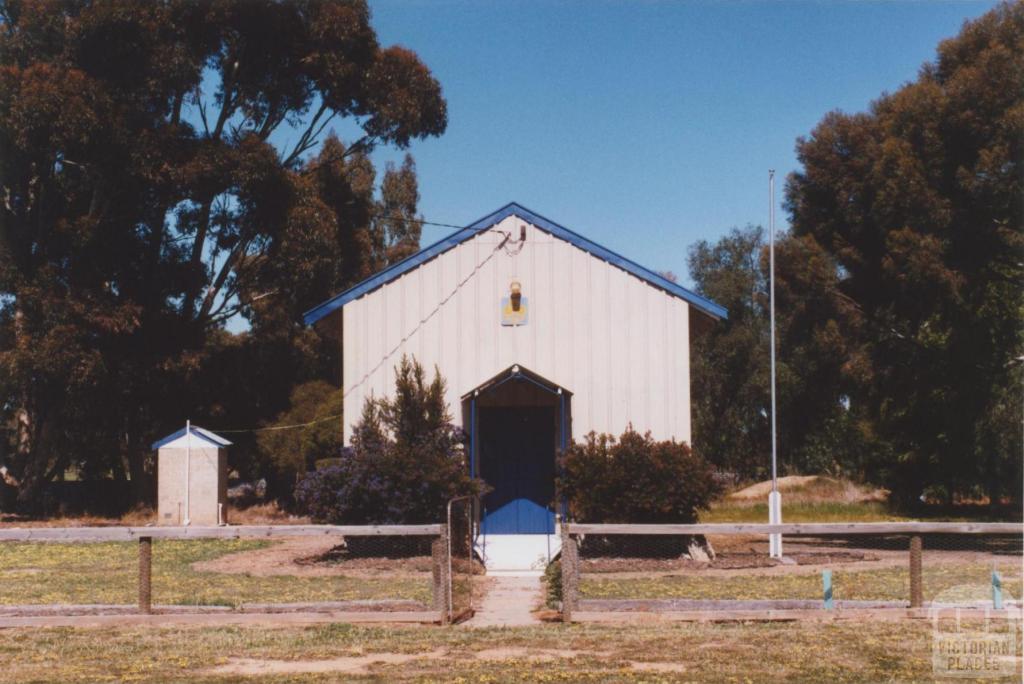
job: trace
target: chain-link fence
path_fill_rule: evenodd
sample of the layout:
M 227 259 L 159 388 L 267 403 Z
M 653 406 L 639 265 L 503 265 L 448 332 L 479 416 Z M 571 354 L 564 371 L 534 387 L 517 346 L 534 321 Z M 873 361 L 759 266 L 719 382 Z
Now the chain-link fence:
M 449 612 L 442 589 L 448 552 L 442 544 L 444 525 L 372 526 L 279 526 L 196 527 L 10 528 L 0 530 L 0 617 L 51 615 L 200 612 L 285 612 L 380 613 L 384 619 L 407 621 L 442 621 Z
M 450 589 L 449 604 L 449 619 L 453 622 L 459 622 L 472 616 L 476 607 L 475 603 L 478 597 L 478 584 L 485 571 L 484 566 L 476 556 L 474 546 L 476 529 L 477 501 L 476 497 L 463 497 L 452 500 L 448 505 L 447 527 L 449 550 Z
M 563 530 L 561 590 L 563 612 L 571 619 L 574 612 L 637 611 L 672 613 L 699 611 L 743 612 L 753 617 L 760 611 L 801 610 L 873 610 L 923 608 L 935 604 L 994 609 L 1020 608 L 1022 593 L 1022 526 L 1005 524 L 976 525 L 898 524 L 784 525 L 781 557 L 771 557 L 765 525 L 566 525 Z

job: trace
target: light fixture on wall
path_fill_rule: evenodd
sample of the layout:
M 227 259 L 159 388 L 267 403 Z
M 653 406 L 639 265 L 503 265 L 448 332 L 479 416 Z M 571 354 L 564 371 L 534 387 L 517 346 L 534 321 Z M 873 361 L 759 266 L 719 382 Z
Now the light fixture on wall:
M 512 280 L 509 285 L 508 294 L 501 299 L 501 325 L 515 327 L 521 326 L 526 324 L 528 320 L 528 313 L 529 305 L 527 297 L 523 295 L 521 283 L 517 280 Z
M 517 281 L 512 281 L 510 285 L 510 299 L 512 310 L 517 312 L 521 310 L 522 297 L 521 284 Z

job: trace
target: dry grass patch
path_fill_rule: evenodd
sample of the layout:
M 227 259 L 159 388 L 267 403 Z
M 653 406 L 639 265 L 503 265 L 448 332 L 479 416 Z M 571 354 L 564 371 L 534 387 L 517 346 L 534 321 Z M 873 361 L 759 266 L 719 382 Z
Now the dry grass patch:
M 694 571 L 665 574 L 648 573 L 619 575 L 611 573 L 582 575 L 579 596 L 586 599 L 736 599 L 751 600 L 822 599 L 823 590 L 820 570 L 803 566 L 777 566 L 769 572 L 744 570 L 732 571 Z M 838 600 L 868 600 L 909 601 L 909 568 L 896 566 L 862 570 L 840 565 L 833 573 L 833 597 Z M 923 583 L 926 601 L 956 587 L 968 585 L 985 589 L 989 584 L 993 567 L 992 563 L 976 562 L 955 563 L 948 562 L 926 565 L 923 569 Z M 1002 575 L 1004 589 L 1013 597 L 1019 598 L 1024 587 L 1019 559 L 1007 558 L 994 565 Z
M 910 519 L 891 512 L 886 504 L 874 501 L 861 502 L 791 501 L 784 496 L 783 509 L 783 519 L 785 523 L 828 523 L 851 522 L 898 522 Z M 700 523 L 768 523 L 768 508 L 766 500 L 755 502 L 726 500 L 713 503 L 710 510 L 700 515 Z
M 512 629 L 406 628 L 362 627 L 341 624 L 302 628 L 198 628 L 194 629 L 10 630 L 0 631 L 1 682 L 191 681 L 224 682 L 258 678 L 259 682 L 334 681 L 338 680 L 523 682 L 550 681 L 628 682 L 661 681 L 743 682 L 748 681 L 834 682 L 931 681 L 931 624 L 925 620 L 888 623 L 784 624 L 694 624 L 610 626 L 589 625 L 545 626 Z M 239 663 L 249 663 L 249 670 L 240 671 Z
M 103 516 L 84 514 L 39 518 L 10 513 L 0 514 L 0 524 L 13 527 L 96 527 L 119 526 L 144 526 L 158 523 L 156 511 L 150 506 L 139 506 L 128 511 L 120 516 Z M 312 523 L 308 517 L 295 515 L 281 509 L 275 501 L 240 508 L 230 504 L 226 508 L 225 514 L 229 523 L 233 525 L 303 525 Z
M 157 540 L 153 546 L 153 601 L 157 604 L 236 606 L 240 604 L 390 599 L 406 599 L 428 604 L 431 599 L 430 573 L 381 574 L 334 572 L 300 574 L 284 572 L 288 565 L 271 573 L 266 566 L 256 572 L 237 566 L 237 558 L 270 550 L 275 543 L 264 540 Z M 138 544 L 128 542 L 78 543 L 26 543 L 4 542 L 0 548 L 0 604 L 132 604 L 137 598 Z M 209 571 L 210 565 L 229 555 L 236 557 L 230 573 Z

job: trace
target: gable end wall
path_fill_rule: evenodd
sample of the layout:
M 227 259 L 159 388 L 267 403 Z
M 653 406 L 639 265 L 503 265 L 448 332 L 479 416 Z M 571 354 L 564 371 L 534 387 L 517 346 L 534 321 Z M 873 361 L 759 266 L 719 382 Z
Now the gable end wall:
M 352 390 L 344 401 L 346 444 L 367 396 L 389 396 L 394 387 L 394 368 L 404 354 L 414 356 L 432 373 L 435 364 L 447 381 L 447 396 L 454 423 L 462 424 L 461 396 L 516 363 L 571 391 L 572 437 L 578 440 L 591 430 L 619 435 L 630 422 L 638 431 L 650 430 L 656 439 L 691 440 L 689 377 L 689 305 L 684 301 L 512 215 L 497 225 L 342 307 L 343 388 Z M 519 281 L 530 312 L 528 325 L 513 328 L 500 326 L 500 302 L 514 279 Z M 513 247 L 495 250 L 506 232 L 518 239 L 521 225 L 527 228 L 526 244 L 516 256 Z M 439 304 L 469 278 L 440 309 Z M 385 353 L 398 349 L 382 363 Z

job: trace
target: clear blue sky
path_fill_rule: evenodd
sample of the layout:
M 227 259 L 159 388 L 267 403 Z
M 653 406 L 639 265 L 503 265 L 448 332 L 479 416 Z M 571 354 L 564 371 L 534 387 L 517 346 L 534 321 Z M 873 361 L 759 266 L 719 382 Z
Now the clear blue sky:
M 371 0 L 373 22 L 383 44 L 399 43 L 417 52 L 440 80 L 449 106 L 450 123 L 443 137 L 414 143 L 410 150 L 418 162 L 423 214 L 428 220 L 464 225 L 513 200 L 649 267 L 677 272 L 686 282 L 686 249 L 698 239 L 714 239 L 736 225 L 767 222 L 767 169 L 775 168 L 780 179 L 795 168 L 794 143 L 830 110 L 861 111 L 880 94 L 913 79 L 922 63 L 934 58 L 937 42 L 958 32 L 964 20 L 982 15 L 993 2 L 736 2 L 446 2 L 434 0 Z M 424 244 L 443 236 L 445 229 L 425 227 Z M 400 157 L 393 150 L 376 153 L 378 161 Z M 784 228 L 787 216 L 779 210 L 776 220 Z

